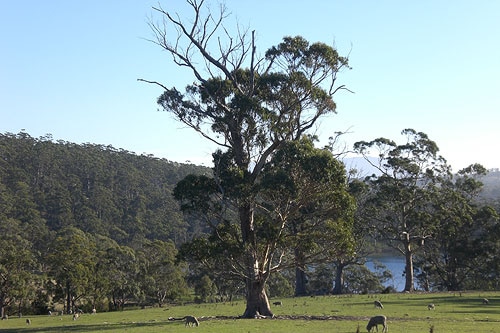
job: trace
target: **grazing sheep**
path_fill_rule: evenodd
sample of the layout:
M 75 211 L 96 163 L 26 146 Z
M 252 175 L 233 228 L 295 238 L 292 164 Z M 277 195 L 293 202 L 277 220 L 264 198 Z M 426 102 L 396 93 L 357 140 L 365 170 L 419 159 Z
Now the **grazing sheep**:
M 29 325 L 31 324 L 31 320 L 30 319 L 26 319 L 26 324 Z
M 92 314 L 96 314 L 96 310 L 94 307 L 92 310 Z
M 368 332 L 372 332 L 374 327 L 375 327 L 377 331 L 378 333 L 378 325 L 382 325 L 384 327 L 383 328 L 382 332 L 386 332 L 388 331 L 387 320 L 386 316 L 381 315 L 377 316 L 371 317 L 366 328 Z
M 434 310 L 435 309 L 435 305 L 433 303 L 429 303 L 427 307 L 428 307 L 428 310 Z
M 376 300 L 375 302 L 374 300 L 374 304 L 375 308 L 378 308 L 383 309 L 383 306 L 381 302 Z
M 79 314 L 78 313 L 74 313 L 73 316 L 73 320 L 77 320 L 79 318 Z
M 482 303 L 482 304 L 486 305 L 489 304 L 489 300 L 485 298 L 483 298 Z
M 185 321 L 185 326 L 199 326 L 199 322 L 196 317 L 192 316 L 186 316 L 184 317 Z
M 278 306 L 282 306 L 282 302 L 281 301 L 277 301 L 272 303 L 274 304 L 272 305 Z

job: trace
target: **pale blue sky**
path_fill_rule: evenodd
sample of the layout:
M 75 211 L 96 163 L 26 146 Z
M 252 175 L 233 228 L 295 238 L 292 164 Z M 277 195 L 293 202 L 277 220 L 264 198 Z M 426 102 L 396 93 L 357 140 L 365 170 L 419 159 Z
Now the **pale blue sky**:
M 226 0 L 226 5 L 241 24 L 256 30 L 258 50 L 262 53 L 269 47 L 280 42 L 283 36 L 301 35 L 312 42 L 334 43 L 343 55 L 349 54 L 352 70 L 341 73 L 338 80 L 356 93 L 341 92 L 337 97 L 338 114 L 323 121 L 317 133 L 325 141 L 333 132 L 349 129 L 351 133 L 343 138 L 350 148 L 354 142 L 382 137 L 399 140 L 401 129 L 410 128 L 427 133 L 438 145 L 454 171 L 476 162 L 489 168 L 500 167 L 500 96 L 500 1 L 492 0 L 465 1 L 425 0 L 421 1 L 379 0 L 305 0 Z M 210 157 L 214 147 L 173 120 L 169 114 L 157 111 L 156 98 L 162 92 L 158 87 L 139 82 L 137 78 L 155 80 L 180 89 L 192 81 L 190 72 L 173 66 L 167 53 L 145 39 L 152 37 L 148 24 L 148 17 L 159 18 L 150 8 L 159 1 L 117 0 L 0 0 L 0 132 L 18 133 L 23 129 L 34 138 L 52 133 L 54 140 L 110 145 L 140 154 L 145 153 L 181 162 L 189 161 L 210 165 Z M 164 8 L 188 18 L 190 13 L 183 0 L 160 1 Z

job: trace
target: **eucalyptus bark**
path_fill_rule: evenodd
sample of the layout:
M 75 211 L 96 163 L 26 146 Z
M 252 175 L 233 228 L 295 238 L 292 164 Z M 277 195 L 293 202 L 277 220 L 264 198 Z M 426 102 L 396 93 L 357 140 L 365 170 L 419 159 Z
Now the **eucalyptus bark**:
M 296 277 L 295 286 L 295 296 L 297 297 L 304 296 L 307 294 L 306 287 L 307 279 L 306 274 L 303 268 L 299 267 L 296 267 L 295 272 L 295 279 Z
M 247 298 L 246 308 L 243 315 L 244 318 L 254 318 L 260 316 L 266 316 L 273 317 L 273 316 L 265 289 L 266 282 L 269 275 L 269 271 L 264 271 L 265 267 L 261 267 L 258 257 L 256 249 L 256 241 L 255 228 L 253 218 L 253 210 L 250 204 L 243 204 L 239 209 L 240 224 L 242 232 L 242 239 L 246 249 L 246 260 L 247 274 L 245 279 Z
M 413 253 L 411 249 L 411 244 L 408 240 L 405 243 L 405 263 L 406 261 L 405 268 L 405 284 L 404 291 L 407 292 L 413 292 L 414 290 L 414 280 L 413 259 Z
M 335 279 L 335 284 L 332 293 L 336 295 L 338 295 L 342 294 L 343 290 L 344 280 L 344 269 L 347 265 L 343 262 L 339 261 L 336 266 Z

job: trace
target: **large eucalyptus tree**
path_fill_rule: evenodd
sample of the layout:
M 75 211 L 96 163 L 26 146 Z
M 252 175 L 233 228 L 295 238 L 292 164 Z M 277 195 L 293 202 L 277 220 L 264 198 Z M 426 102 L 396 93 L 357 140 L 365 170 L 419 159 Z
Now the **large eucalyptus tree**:
M 337 73 L 347 66 L 347 59 L 338 55 L 334 48 L 323 43 L 311 44 L 302 37 L 285 37 L 280 44 L 269 49 L 262 58 L 258 56 L 254 34 L 239 29 L 232 35 L 224 25 L 227 12 L 223 6 L 216 15 L 205 11 L 204 0 L 186 0 L 194 14 L 192 19 L 184 21 L 177 15 L 158 7 L 153 8 L 163 19 L 163 24 L 150 23 L 155 36 L 153 42 L 168 52 L 176 64 L 191 71 L 196 81 L 182 93 L 157 81 L 141 80 L 161 86 L 165 91 L 157 100 L 163 109 L 173 114 L 175 118 L 220 147 L 219 151 L 214 154 L 214 180 L 197 185 L 212 188 L 204 195 L 219 198 L 219 211 L 226 209 L 229 202 L 235 205 L 230 209 L 234 214 L 218 215 L 206 219 L 215 228 L 224 228 L 239 235 L 238 243 L 232 244 L 240 249 L 239 261 L 232 263 L 244 267 L 247 298 L 245 317 L 252 317 L 258 314 L 272 315 L 265 289 L 271 269 L 276 246 L 263 246 L 260 221 L 256 216 L 258 189 L 261 174 L 266 163 L 287 141 L 299 139 L 309 131 L 315 129 L 319 118 L 336 111 L 333 95 L 345 87 L 337 85 Z M 197 200 L 201 206 L 208 205 L 202 200 Z M 185 202 L 188 196 L 180 196 Z
M 405 284 L 404 291 L 414 291 L 414 273 L 413 262 L 414 254 L 435 231 L 439 223 L 433 207 L 436 192 L 435 190 L 440 181 L 449 177 L 450 169 L 445 159 L 438 154 L 439 149 L 434 141 L 430 140 L 426 134 L 412 129 L 406 129 L 401 132 L 407 140 L 401 144 L 385 138 L 379 138 L 369 142 L 362 141 L 355 143 L 354 149 L 363 156 L 379 171 L 370 177 L 371 196 L 364 202 L 368 211 L 370 227 L 374 232 L 374 236 L 380 238 L 403 255 L 406 261 L 405 272 Z M 372 162 L 372 156 L 378 156 L 377 163 Z

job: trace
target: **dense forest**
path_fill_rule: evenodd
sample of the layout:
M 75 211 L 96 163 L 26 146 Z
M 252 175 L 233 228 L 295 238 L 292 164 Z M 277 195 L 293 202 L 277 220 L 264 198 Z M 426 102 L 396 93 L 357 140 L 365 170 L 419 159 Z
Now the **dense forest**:
M 190 224 L 182 215 L 171 193 L 175 184 L 189 174 L 209 174 L 209 169 L 189 164 L 181 164 L 149 156 L 138 156 L 127 151 L 109 146 L 86 144 L 80 145 L 62 141 L 53 142 L 50 136 L 34 138 L 22 132 L 18 134 L 5 133 L 0 136 L 0 271 L 3 278 L 0 284 L 0 305 L 4 307 L 19 301 L 34 298 L 44 312 L 49 305 L 49 299 L 61 300 L 66 297 L 68 309 L 74 306 L 75 299 L 88 294 L 88 285 L 96 285 L 96 280 L 104 281 L 104 277 L 96 275 L 97 264 L 107 265 L 101 268 L 112 272 L 112 263 L 99 262 L 105 252 L 109 261 L 114 261 L 112 252 L 126 260 L 122 268 L 132 270 L 136 278 L 140 275 L 140 268 L 134 266 L 134 262 L 145 264 L 146 260 L 140 260 L 139 254 L 150 255 L 146 248 L 154 247 L 171 252 L 170 259 L 172 265 L 175 258 L 175 247 L 200 231 L 194 220 Z M 136 283 L 114 290 L 114 306 L 133 294 L 137 300 L 142 292 Z M 106 278 L 108 284 L 114 278 L 116 282 L 119 266 L 115 274 Z M 103 285 L 93 294 L 105 293 Z M 149 293 L 161 300 L 157 290 Z M 71 269 L 74 277 L 63 274 Z M 49 296 L 46 292 L 52 288 L 54 294 Z M 27 292 L 37 292 L 42 294 L 34 295 Z M 157 260 L 167 260 L 167 256 Z
M 13 202 L 11 206 L 4 208 L 3 212 L 10 212 L 8 217 L 17 218 L 22 222 L 32 222 L 34 218 L 50 232 L 56 232 L 65 227 L 74 226 L 87 233 L 98 234 L 109 237 L 122 245 L 131 245 L 135 240 L 148 239 L 171 240 L 178 244 L 190 237 L 190 233 L 195 232 L 195 226 L 189 226 L 180 213 L 178 205 L 171 194 L 175 184 L 189 174 L 197 174 L 210 173 L 209 169 L 189 164 L 180 164 L 151 156 L 138 156 L 125 150 L 107 146 L 88 144 L 79 145 L 64 141 L 52 142 L 50 136 L 34 139 L 24 132 L 16 135 L 8 134 L 2 135 L 0 144 L 2 191 L 5 199 L 4 204 Z
M 183 214 L 174 195 L 176 185 L 187 176 L 210 177 L 212 169 L 188 164 L 181 164 L 151 156 L 139 155 L 109 146 L 53 141 L 51 136 L 36 138 L 23 132 L 16 134 L 7 133 L 0 135 L 0 287 L 0 304 L 3 316 L 24 312 L 43 313 L 60 308 L 64 311 L 121 309 L 128 304 L 147 305 L 192 298 L 193 292 L 200 301 L 219 299 L 243 291 L 241 284 L 219 279 L 200 265 L 180 261 L 179 250 L 184 243 L 208 232 L 199 220 Z M 486 254 L 493 256 L 498 252 L 499 232 L 494 214 L 489 216 L 484 208 L 471 213 L 480 224 L 469 223 L 437 230 L 434 235 L 454 233 L 478 237 L 460 237 L 460 244 L 448 244 L 448 259 L 464 261 L 462 266 L 457 263 L 449 266 L 456 270 L 454 276 L 462 279 L 452 286 L 464 287 L 497 288 L 499 260 L 492 257 L 480 259 Z M 357 258 L 344 273 L 344 292 L 381 292 L 382 283 L 389 278 L 383 269 L 377 276 L 362 267 L 363 258 Z M 430 265 L 427 257 L 443 251 L 441 239 L 430 239 L 428 251 L 415 258 L 418 283 L 424 287 L 433 281 L 435 288 L 447 288 L 445 284 L 436 282 L 444 272 L 438 264 Z M 309 266 L 307 292 L 330 292 L 335 269 L 348 263 L 332 259 L 329 263 L 323 260 L 318 266 Z M 294 269 L 282 271 L 269 281 L 270 295 L 293 295 Z M 499 210 L 499 172 L 495 170 L 488 174 L 479 199 Z M 356 228 L 358 239 L 374 239 L 380 235 L 367 229 L 362 209 L 358 208 Z M 367 254 L 368 242 L 357 242 L 358 254 Z M 367 192 L 351 190 L 360 206 Z M 362 180 L 351 180 L 351 189 L 358 188 Z M 467 280 L 468 273 L 474 281 Z

